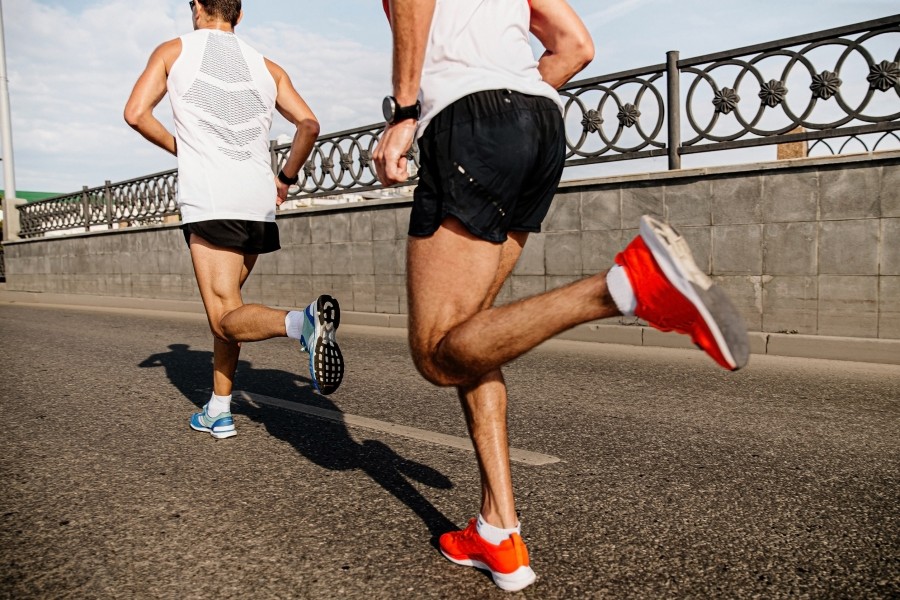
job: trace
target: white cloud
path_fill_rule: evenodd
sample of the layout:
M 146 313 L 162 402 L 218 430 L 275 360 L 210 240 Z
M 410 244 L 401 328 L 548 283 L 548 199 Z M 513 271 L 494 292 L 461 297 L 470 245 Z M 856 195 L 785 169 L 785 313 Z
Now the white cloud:
M 591 29 L 605 25 L 617 19 L 634 12 L 642 8 L 655 0 L 621 0 L 611 4 L 600 10 L 584 13 L 582 19 L 587 27 Z
M 174 2 L 161 3 L 156 0 L 109 0 L 76 13 L 57 7 L 46 6 L 34 0 L 21 0 L 4 4 L 10 93 L 18 189 L 68 191 L 86 184 L 93 186 L 108 178 L 120 178 L 155 169 L 171 167 L 162 153 L 145 166 L 139 161 L 130 159 L 138 156 L 136 135 L 121 119 L 124 104 L 154 45 L 177 34 L 177 24 L 172 15 Z
M 38 0 L 13 0 L 3 4 L 13 127 L 17 188 L 27 190 L 65 192 L 100 185 L 107 179 L 118 181 L 175 167 L 174 159 L 141 138 L 125 124 L 122 114 L 126 101 L 151 52 L 159 43 L 190 31 L 190 18 L 184 0 L 98 0 L 79 10 L 48 5 Z M 277 23 L 236 30 L 243 38 L 284 67 L 319 118 L 324 133 L 375 122 L 380 116 L 380 98 L 389 88 L 389 54 L 374 52 L 359 42 L 334 35 L 305 31 L 299 26 Z M 156 111 L 157 117 L 172 128 L 169 102 L 163 99 Z M 288 131 L 288 124 L 279 117 L 271 136 Z
M 381 98 L 390 91 L 390 55 L 386 52 L 376 52 L 359 41 L 324 35 L 291 25 L 276 24 L 237 31 L 245 40 L 287 71 L 294 85 L 316 114 L 321 123 L 323 134 L 372 123 L 381 119 Z M 273 133 L 279 133 L 287 124 L 280 120 Z
M 106 179 L 117 181 L 174 167 L 174 159 L 142 139 L 123 122 L 122 111 L 132 86 L 153 49 L 161 42 L 191 30 L 186 0 L 3 0 L 18 188 L 29 190 L 71 191 L 86 185 L 99 186 Z M 390 88 L 390 34 L 377 0 L 346 0 L 316 3 L 285 0 L 245 3 L 246 18 L 237 33 L 285 68 L 319 118 L 325 133 L 373 123 L 380 119 L 380 100 Z M 681 49 L 683 58 L 890 15 L 897 0 L 821 0 L 818 4 L 762 0 L 750 3 L 692 0 L 665 3 L 659 0 L 569 0 L 586 22 L 597 44 L 598 56 L 579 79 L 664 62 L 666 50 Z M 161 120 L 171 123 L 167 100 L 156 111 Z M 288 124 L 279 118 L 271 134 L 288 133 Z

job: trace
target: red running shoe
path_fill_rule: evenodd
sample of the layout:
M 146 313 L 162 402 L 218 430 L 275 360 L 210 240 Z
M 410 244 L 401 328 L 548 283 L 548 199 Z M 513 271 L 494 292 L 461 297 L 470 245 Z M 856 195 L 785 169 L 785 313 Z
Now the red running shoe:
M 537 577 L 530 567 L 527 548 L 519 535 L 515 533 L 498 545 L 494 545 L 482 538 L 477 531 L 474 517 L 464 530 L 445 533 L 440 538 L 439 543 L 442 554 L 453 563 L 489 571 L 496 585 L 505 591 L 518 591 L 533 583 Z
M 637 300 L 636 315 L 662 331 L 675 331 L 690 336 L 693 342 L 724 368 L 734 371 L 744 367 L 749 359 L 749 343 L 746 328 L 740 315 L 726 295 L 695 263 L 686 241 L 671 227 L 648 216 L 642 216 L 640 224 L 640 234 L 615 258 L 615 262 L 624 268 Z

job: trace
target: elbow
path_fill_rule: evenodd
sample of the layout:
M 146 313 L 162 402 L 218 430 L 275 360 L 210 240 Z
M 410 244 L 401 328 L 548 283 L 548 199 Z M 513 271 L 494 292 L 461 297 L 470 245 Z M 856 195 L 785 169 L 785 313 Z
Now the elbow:
M 572 50 L 573 62 L 577 67 L 578 71 L 580 71 L 589 65 L 593 60 L 595 56 L 595 48 L 592 40 L 589 34 L 586 33 L 577 39 Z
M 128 125 L 134 129 L 138 129 L 139 124 L 141 120 L 142 115 L 140 111 L 129 105 L 125 107 L 123 115 L 125 121 Z
M 317 138 L 320 133 L 320 127 L 319 122 L 313 117 L 304 119 L 297 124 L 298 133 L 306 137 Z

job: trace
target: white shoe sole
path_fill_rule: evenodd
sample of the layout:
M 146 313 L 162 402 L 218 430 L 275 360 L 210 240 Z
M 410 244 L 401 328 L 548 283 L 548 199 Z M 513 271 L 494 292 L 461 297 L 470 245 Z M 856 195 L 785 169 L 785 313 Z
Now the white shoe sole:
M 441 549 L 441 553 L 449 560 L 454 563 L 459 565 L 472 567 L 489 572 L 494 582 L 497 586 L 505 591 L 518 591 L 534 583 L 536 579 L 536 575 L 532 569 L 528 566 L 519 567 L 516 571 L 506 574 L 493 571 L 488 565 L 479 561 L 471 559 L 455 559 L 450 556 Z
M 337 390 L 342 381 L 344 370 L 344 362 L 342 354 L 336 340 L 336 331 L 340 323 L 340 306 L 336 299 L 328 295 L 322 295 L 316 301 L 314 338 L 310 352 L 310 373 L 316 388 L 323 394 L 330 394 Z
M 191 423 L 190 422 L 190 426 L 194 431 L 204 432 L 208 433 L 215 438 L 220 439 L 224 439 L 232 437 L 236 435 L 236 429 L 234 428 L 224 430 L 220 431 L 214 431 L 213 429 L 205 427 L 198 427 Z

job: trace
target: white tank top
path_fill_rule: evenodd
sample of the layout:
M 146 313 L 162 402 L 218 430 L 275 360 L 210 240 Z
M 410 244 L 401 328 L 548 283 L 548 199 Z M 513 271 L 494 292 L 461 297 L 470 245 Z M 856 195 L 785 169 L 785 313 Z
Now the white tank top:
M 556 102 L 562 112 L 562 103 L 556 90 L 542 80 L 530 42 L 530 4 L 528 0 L 437 0 L 422 72 L 420 96 L 422 111 L 418 132 L 420 137 L 431 119 L 454 101 L 475 92 L 498 89 L 508 89 L 530 95 L 546 97 Z
M 276 192 L 269 150 L 269 138 L 277 92 L 275 82 L 265 64 L 263 56 L 230 33 L 206 29 L 200 29 L 181 37 L 182 51 L 169 72 L 167 84 L 176 127 L 178 170 L 178 201 L 184 223 L 216 219 L 238 219 L 256 221 L 274 221 Z

